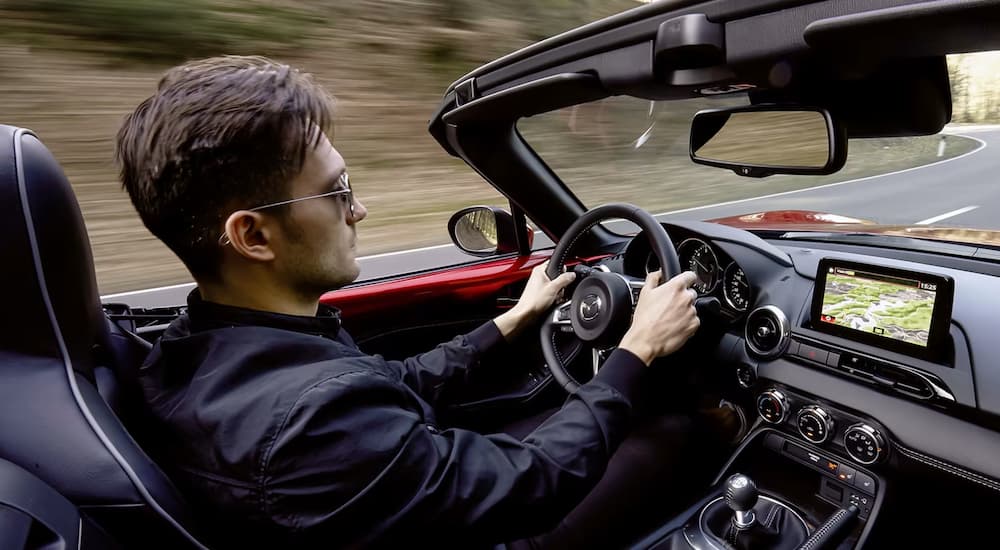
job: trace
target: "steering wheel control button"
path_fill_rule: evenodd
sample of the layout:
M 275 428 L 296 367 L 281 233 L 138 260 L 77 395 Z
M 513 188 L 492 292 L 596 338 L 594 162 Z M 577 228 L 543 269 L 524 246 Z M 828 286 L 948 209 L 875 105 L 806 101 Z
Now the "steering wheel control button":
M 854 424 L 845 431 L 844 442 L 847 453 L 858 462 L 865 465 L 872 464 L 878 461 L 884 453 L 885 441 L 880 432 L 876 429 L 866 424 Z
M 770 359 L 781 355 L 788 348 L 790 340 L 790 325 L 788 319 L 780 309 L 772 305 L 767 305 L 756 309 L 748 315 L 745 330 L 745 340 L 749 352 L 758 357 Z
M 782 392 L 774 389 L 769 389 L 761 394 L 757 400 L 757 410 L 762 419 L 772 424 L 779 424 L 783 422 L 787 416 L 788 408 L 788 403 Z
M 833 420 L 828 413 L 818 406 L 810 405 L 800 410 L 797 416 L 797 423 L 799 432 L 804 438 L 813 443 L 818 444 L 824 443 L 829 437 L 833 430 L 834 424 Z
M 570 312 L 569 307 L 559 307 L 556 312 L 556 321 L 566 321 L 570 320 Z

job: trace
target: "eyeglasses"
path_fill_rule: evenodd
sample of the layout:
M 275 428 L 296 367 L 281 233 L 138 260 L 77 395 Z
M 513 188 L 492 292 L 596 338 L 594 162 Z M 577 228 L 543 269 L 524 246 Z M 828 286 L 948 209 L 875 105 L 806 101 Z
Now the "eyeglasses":
M 345 170 L 338 179 L 341 184 L 341 188 L 329 192 L 286 200 L 255 207 L 246 210 L 253 212 L 284 205 L 290 204 L 301 201 L 325 197 L 342 197 L 347 206 L 347 213 L 353 221 L 355 214 L 355 203 L 348 173 Z M 227 235 L 224 232 L 219 239 L 219 244 L 224 246 L 230 243 Z

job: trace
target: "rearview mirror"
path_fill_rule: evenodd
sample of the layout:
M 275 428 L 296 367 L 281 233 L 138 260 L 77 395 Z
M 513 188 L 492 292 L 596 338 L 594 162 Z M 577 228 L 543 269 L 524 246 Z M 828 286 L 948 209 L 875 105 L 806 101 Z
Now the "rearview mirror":
M 846 132 L 836 126 L 829 112 L 824 109 L 798 106 L 758 105 L 754 106 L 697 112 L 692 122 L 690 141 L 690 157 L 695 163 L 731 169 L 740 176 L 762 177 L 778 174 L 803 174 L 822 175 L 834 173 L 843 167 L 846 157 Z

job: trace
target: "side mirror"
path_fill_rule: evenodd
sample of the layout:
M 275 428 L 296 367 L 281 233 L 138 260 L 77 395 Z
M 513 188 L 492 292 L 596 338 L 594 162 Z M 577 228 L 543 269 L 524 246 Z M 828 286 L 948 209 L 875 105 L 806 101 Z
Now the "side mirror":
M 500 208 L 485 206 L 474 206 L 457 211 L 448 222 L 448 230 L 452 240 L 457 247 L 468 254 L 483 257 L 518 252 L 518 240 L 516 223 L 513 215 Z M 528 227 L 527 231 L 529 246 L 533 238 L 533 231 Z
M 843 167 L 847 154 L 846 132 L 835 124 L 834 120 L 826 109 L 812 107 L 771 105 L 756 105 L 747 107 L 702 111 L 696 114 L 692 122 L 690 141 L 690 157 L 695 163 L 731 169 L 738 175 L 750 177 L 763 177 L 775 174 L 798 174 L 821 175 L 832 174 Z

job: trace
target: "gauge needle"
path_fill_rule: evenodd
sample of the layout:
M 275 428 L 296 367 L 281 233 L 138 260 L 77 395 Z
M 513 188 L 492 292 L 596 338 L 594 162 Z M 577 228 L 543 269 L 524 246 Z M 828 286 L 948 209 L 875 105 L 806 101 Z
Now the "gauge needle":
M 710 270 L 696 259 L 692 258 L 692 261 L 694 261 L 696 265 L 697 265 L 703 270 L 708 273 Z

